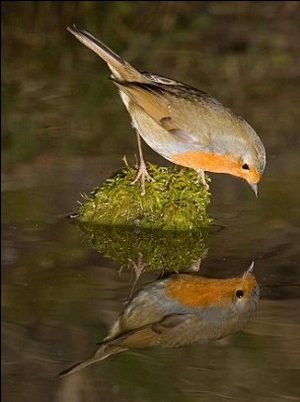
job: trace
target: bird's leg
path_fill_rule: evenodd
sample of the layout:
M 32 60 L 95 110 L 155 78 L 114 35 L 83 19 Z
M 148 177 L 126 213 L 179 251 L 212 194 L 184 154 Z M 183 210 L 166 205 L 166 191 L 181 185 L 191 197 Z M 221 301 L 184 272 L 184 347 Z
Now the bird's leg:
M 206 181 L 205 176 L 205 172 L 202 170 L 197 170 L 198 176 L 200 179 L 202 183 L 205 187 L 209 188 L 209 186 Z
M 141 195 L 145 195 L 146 191 L 145 190 L 145 180 L 152 181 L 153 181 L 153 179 L 149 174 L 147 170 L 143 155 L 141 140 L 139 132 L 136 130 L 138 148 L 140 161 L 139 168 L 136 178 L 131 183 L 132 185 L 136 183 L 139 179 L 141 180 L 141 184 L 142 190 Z

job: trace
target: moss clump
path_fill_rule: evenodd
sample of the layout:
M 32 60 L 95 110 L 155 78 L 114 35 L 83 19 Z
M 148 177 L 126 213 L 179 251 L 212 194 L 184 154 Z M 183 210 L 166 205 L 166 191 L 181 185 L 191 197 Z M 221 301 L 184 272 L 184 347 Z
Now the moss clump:
M 207 229 L 192 231 L 177 232 L 162 230 L 153 230 L 133 227 L 105 226 L 81 223 L 79 225 L 86 238 L 90 241 L 96 250 L 103 256 L 111 259 L 115 262 L 122 268 L 132 268 L 132 262 L 143 267 L 143 272 L 151 272 L 157 270 L 162 270 L 171 272 L 185 270 L 197 265 L 207 255 L 206 241 L 208 233 Z
M 78 210 L 78 221 L 104 225 L 116 225 L 133 226 L 145 228 L 180 231 L 209 227 L 212 222 L 206 211 L 210 199 L 209 189 L 202 184 L 194 170 L 180 167 L 158 167 L 149 163 L 147 168 L 154 181 L 146 182 L 146 194 L 142 197 L 140 184 L 131 185 L 137 174 L 137 170 L 127 165 L 92 191 L 90 197 L 85 196 L 85 201 Z

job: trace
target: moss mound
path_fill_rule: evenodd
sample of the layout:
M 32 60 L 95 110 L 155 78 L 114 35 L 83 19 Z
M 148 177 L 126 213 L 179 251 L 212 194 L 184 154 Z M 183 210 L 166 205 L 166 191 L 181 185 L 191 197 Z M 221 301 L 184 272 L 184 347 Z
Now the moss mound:
M 151 229 L 170 230 L 175 231 L 194 230 L 198 228 L 206 228 L 211 225 L 212 220 L 207 213 L 206 209 L 210 201 L 209 189 L 203 185 L 197 174 L 194 170 L 180 167 L 158 167 L 149 163 L 147 168 L 154 181 L 146 182 L 146 194 L 142 197 L 140 184 L 131 185 L 137 174 L 136 169 L 129 166 L 125 162 L 125 167 L 106 180 L 102 185 L 94 189 L 89 196 L 84 196 L 84 202 L 78 210 L 78 221 L 83 222 L 105 225 L 131 226 Z

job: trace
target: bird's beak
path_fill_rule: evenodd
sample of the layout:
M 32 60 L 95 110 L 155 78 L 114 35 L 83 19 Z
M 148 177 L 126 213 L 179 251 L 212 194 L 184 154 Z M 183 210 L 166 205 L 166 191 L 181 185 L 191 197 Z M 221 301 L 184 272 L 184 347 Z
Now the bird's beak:
M 249 182 L 248 183 L 252 189 L 255 194 L 256 197 L 258 197 L 258 187 L 257 183 L 253 183 Z

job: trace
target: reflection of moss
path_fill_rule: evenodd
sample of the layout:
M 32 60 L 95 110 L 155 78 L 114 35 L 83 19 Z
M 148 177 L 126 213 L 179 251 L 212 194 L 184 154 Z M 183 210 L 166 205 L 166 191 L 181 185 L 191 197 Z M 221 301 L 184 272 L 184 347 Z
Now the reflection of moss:
M 138 262 L 142 262 L 145 266 L 144 272 L 164 269 L 167 271 L 178 271 L 190 268 L 206 256 L 207 250 L 205 246 L 205 242 L 207 235 L 207 230 L 187 231 L 176 232 L 161 230 L 154 230 L 130 227 L 104 226 L 81 223 L 80 227 L 97 251 L 106 257 L 110 258 L 115 261 L 122 267 L 126 267 L 130 265 L 130 261 Z
M 112 177 L 108 179 L 99 187 L 94 190 L 91 195 L 79 209 L 79 221 L 106 225 L 122 225 L 165 230 L 188 230 L 210 226 L 212 221 L 206 212 L 206 208 L 209 203 L 209 191 L 200 181 L 195 171 L 186 168 L 170 167 L 158 167 L 149 164 L 148 171 L 154 180 L 146 183 L 146 194 L 141 196 L 141 184 L 130 185 L 136 175 L 136 169 L 132 168 L 127 165 Z

